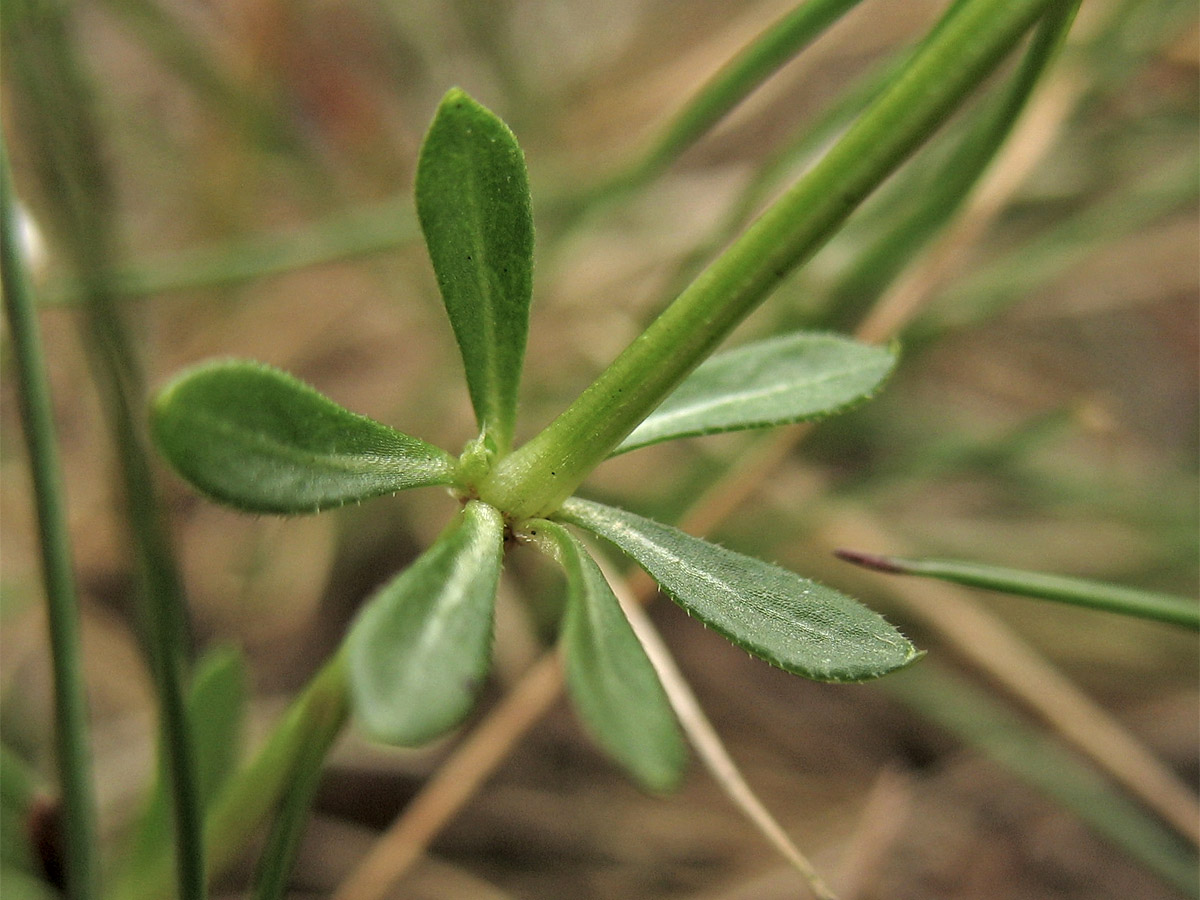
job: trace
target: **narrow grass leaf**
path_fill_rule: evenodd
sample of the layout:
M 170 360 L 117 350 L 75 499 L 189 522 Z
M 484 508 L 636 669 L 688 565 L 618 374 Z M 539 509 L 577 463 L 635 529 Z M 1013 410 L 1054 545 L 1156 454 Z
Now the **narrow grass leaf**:
M 457 521 L 414 564 L 376 594 L 362 610 L 348 637 L 349 671 L 355 709 L 367 731 L 382 742 L 404 746 L 417 746 L 443 734 L 467 716 L 490 664 L 494 596 L 501 566 L 505 524 L 498 510 L 474 500 L 465 507 Z
M 629 184 L 636 185 L 656 174 L 712 128 L 721 119 L 861 0 L 807 0 L 782 16 L 742 49 L 702 86 L 683 109 L 673 119 L 646 156 L 627 178 Z
M 530 194 L 523 155 L 512 133 L 500 119 L 460 90 L 452 88 L 443 99 L 421 149 L 416 180 L 417 212 L 441 292 L 462 355 L 470 394 L 481 430 L 502 453 L 511 445 L 519 381 L 526 341 L 532 287 L 533 231 Z
M 970 562 L 927 558 L 919 559 L 880 555 L 849 550 L 837 550 L 836 555 L 841 559 L 872 569 L 892 574 L 917 575 L 1022 596 L 1054 601 L 1174 624 L 1200 631 L 1200 605 L 1193 599 L 1067 576 L 1027 571 Z
M 160 392 L 153 405 L 152 424 L 156 444 L 179 473 L 203 493 L 223 503 L 251 512 L 290 514 L 307 513 L 408 488 L 450 483 L 455 461 L 442 450 L 343 408 L 290 375 L 258 363 L 242 361 L 217 361 L 186 372 Z
M 579 542 L 561 526 L 542 519 L 529 527 L 547 536 L 554 544 L 553 551 L 567 576 L 567 601 L 560 638 L 564 657 L 568 689 L 576 709 L 597 742 L 645 788 L 658 793 L 677 789 L 687 762 L 686 746 L 662 684 L 598 565 Z
M 700 365 L 666 400 L 623 441 L 614 454 L 672 439 L 793 423 L 833 414 L 869 397 L 890 373 L 897 359 L 890 349 L 866 345 L 835 334 L 799 333 L 767 339 L 717 355 Z
M 839 592 L 768 563 L 726 549 L 626 511 L 572 497 L 554 517 L 584 528 L 610 541 L 638 562 L 679 605 L 747 651 L 789 672 L 822 681 L 842 682 L 872 679 L 909 664 L 921 656 L 907 639 L 877 614 Z

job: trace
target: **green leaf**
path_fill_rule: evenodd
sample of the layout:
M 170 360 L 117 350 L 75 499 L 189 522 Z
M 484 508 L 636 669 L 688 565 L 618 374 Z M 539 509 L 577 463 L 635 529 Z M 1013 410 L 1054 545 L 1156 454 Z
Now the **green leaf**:
M 359 615 L 347 639 L 351 687 L 356 711 L 369 733 L 387 743 L 405 746 L 420 745 L 444 733 L 465 718 L 485 677 L 490 663 L 494 596 L 501 566 L 505 524 L 500 513 L 488 505 L 474 500 L 466 505 L 457 521 L 414 564 L 376 594 Z
M 844 682 L 871 679 L 908 665 L 921 654 L 882 617 L 841 593 L 778 567 L 726 549 L 626 511 L 574 498 L 565 502 L 555 517 L 587 529 L 610 541 L 638 562 L 679 605 L 747 651 L 789 672 L 822 681 Z
M 206 655 L 198 665 L 187 698 L 187 720 L 191 725 L 199 801 L 206 807 L 224 786 L 236 769 L 240 752 L 246 702 L 245 666 L 241 652 L 231 648 L 221 648 Z M 131 845 L 123 857 L 122 867 L 115 880 L 122 888 L 115 893 L 122 896 L 126 887 L 135 883 L 157 864 L 164 846 L 170 845 L 172 826 L 167 783 L 160 749 L 160 765 L 146 806 L 135 829 Z
M 870 396 L 894 368 L 895 354 L 887 349 L 870 346 L 834 334 L 800 333 L 763 340 L 713 357 L 699 366 L 666 400 L 623 441 L 614 454 L 668 440 L 692 436 L 788 424 L 832 414 Z
M 527 531 L 536 541 L 543 534 L 554 544 L 549 549 L 566 571 L 568 594 L 561 635 L 569 692 L 579 714 L 599 744 L 644 787 L 655 792 L 669 792 L 679 785 L 687 760 L 686 748 L 669 702 L 654 669 L 600 569 L 581 544 L 562 527 L 546 520 L 533 520 Z
M 153 435 L 162 453 L 185 479 L 213 499 L 246 511 L 285 514 L 308 513 L 404 489 L 452 482 L 455 462 L 445 451 L 343 408 L 290 375 L 259 363 L 244 361 L 216 361 L 190 369 L 166 387 L 155 400 L 152 412 Z
M 461 351 L 472 401 L 481 430 L 501 453 L 511 446 L 519 380 L 525 347 L 532 289 L 533 233 L 530 193 L 523 155 L 512 133 L 502 121 L 459 89 L 452 88 L 443 99 L 421 149 L 416 180 L 417 211 L 441 293 Z

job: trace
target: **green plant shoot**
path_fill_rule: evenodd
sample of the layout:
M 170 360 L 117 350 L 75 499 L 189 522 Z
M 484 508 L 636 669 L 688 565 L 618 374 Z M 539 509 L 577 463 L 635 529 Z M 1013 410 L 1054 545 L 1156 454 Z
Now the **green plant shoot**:
M 391 427 L 350 412 L 288 375 L 251 361 L 205 363 L 177 378 L 159 394 L 153 408 L 153 432 L 163 454 L 198 490 L 219 501 L 250 512 L 304 514 L 414 487 L 447 485 L 464 501 L 462 513 L 429 550 L 366 603 L 346 640 L 348 679 L 356 713 L 368 733 L 385 742 L 411 746 L 436 738 L 464 720 L 489 669 L 493 604 L 506 537 L 532 541 L 556 560 L 566 572 L 568 597 L 561 641 L 573 699 L 591 733 L 639 783 L 656 792 L 678 785 L 687 754 L 660 684 L 588 550 L 559 523 L 573 524 L 605 537 L 643 566 L 679 604 L 747 650 L 791 672 L 830 682 L 877 678 L 918 658 L 913 646 L 880 616 L 828 587 L 624 511 L 572 499 L 538 519 L 490 499 L 482 489 L 495 466 L 510 454 L 531 292 L 532 234 L 528 181 L 520 148 L 503 122 L 459 90 L 451 90 L 439 108 L 420 154 L 416 187 L 418 214 L 443 298 L 459 346 L 480 432 L 459 458 Z M 740 347 L 705 362 L 613 452 L 621 453 L 671 439 L 802 421 L 843 410 L 875 392 L 894 366 L 895 353 L 831 334 L 796 334 Z M 529 484 L 529 491 L 547 493 L 547 485 Z

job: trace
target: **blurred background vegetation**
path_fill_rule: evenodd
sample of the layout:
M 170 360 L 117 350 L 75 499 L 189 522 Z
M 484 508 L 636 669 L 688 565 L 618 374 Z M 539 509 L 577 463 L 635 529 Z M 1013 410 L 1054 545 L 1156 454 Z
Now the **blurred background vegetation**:
M 914 670 L 875 686 L 812 685 L 751 660 L 662 601 L 651 610 L 735 757 L 784 825 L 848 898 L 1160 898 L 1180 896 L 1181 828 L 1094 770 L 1012 684 L 977 658 L 971 644 L 995 646 L 959 603 L 1050 664 L 1191 794 L 1199 777 L 1196 636 L 1100 613 L 874 578 L 832 559 L 834 546 L 954 557 L 1097 578 L 1194 596 L 1198 587 L 1197 12 L 1190 2 L 1086 2 L 1067 50 L 1042 87 L 1042 120 L 1016 135 L 1004 159 L 1019 175 L 969 209 L 966 222 L 899 279 L 918 305 L 900 332 L 904 354 L 897 374 L 874 402 L 820 426 L 766 474 L 715 537 L 850 591 L 901 625 L 930 656 Z M 471 2 L 97 0 L 72 6 L 70 41 L 83 67 L 100 152 L 81 182 L 108 185 L 91 232 L 105 253 L 104 284 L 131 329 L 148 386 L 210 355 L 255 357 L 295 373 L 346 406 L 448 448 L 463 445 L 473 428 L 455 348 L 415 226 L 410 189 L 420 139 L 441 94 L 458 84 L 507 120 L 525 149 L 533 185 L 539 254 L 519 439 L 544 425 L 629 341 L 738 221 L 802 169 L 818 149 L 799 140 L 844 93 L 925 32 L 944 3 L 866 1 L 643 189 L 573 216 L 570 199 L 630 162 L 700 83 L 790 4 L 644 0 Z M 795 897 L 798 882 L 697 768 L 680 796 L 655 801 L 625 784 L 560 706 L 517 747 L 394 896 L 410 897 Z M 19 193 L 45 239 L 37 270 L 80 586 L 103 827 L 112 836 L 128 824 L 154 768 L 153 705 L 138 642 L 130 555 L 106 414 L 86 361 L 95 323 L 81 314 L 80 248 L 66 239 L 36 133 L 73 114 L 49 108 L 27 88 L 15 1 L 5 6 L 4 121 Z M 161 483 L 197 648 L 236 644 L 250 661 L 252 734 L 261 732 L 336 644 L 360 599 L 437 535 L 455 501 L 428 491 L 312 519 L 249 518 L 203 502 L 165 474 Z M 13 386 L 7 375 L 0 396 L 3 579 L 0 583 L 0 724 L 5 744 L 48 781 L 52 777 L 50 684 L 34 531 Z M 746 335 L 807 326 L 851 329 L 898 294 L 888 261 L 862 262 L 921 195 L 946 178 L 944 140 L 921 154 L 743 328 Z M 453 741 L 417 752 L 383 751 L 351 736 L 334 755 L 294 881 L 297 896 L 325 896 L 451 749 Z M 765 450 L 764 438 L 736 435 L 655 447 L 605 464 L 587 491 L 675 521 L 704 489 Z M 517 680 L 545 642 L 559 584 L 537 560 L 517 554 L 501 597 L 492 699 Z

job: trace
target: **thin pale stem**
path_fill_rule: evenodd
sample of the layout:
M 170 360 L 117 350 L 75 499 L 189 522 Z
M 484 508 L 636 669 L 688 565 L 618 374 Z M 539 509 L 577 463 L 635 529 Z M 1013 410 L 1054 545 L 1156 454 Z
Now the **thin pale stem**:
M 835 895 L 800 849 L 791 841 L 786 832 L 751 788 L 701 707 L 698 700 L 639 601 L 615 579 L 610 578 L 623 611 L 658 675 L 674 711 L 698 755 L 729 799 L 766 838 L 769 843 L 799 872 L 816 900 L 837 900 Z

